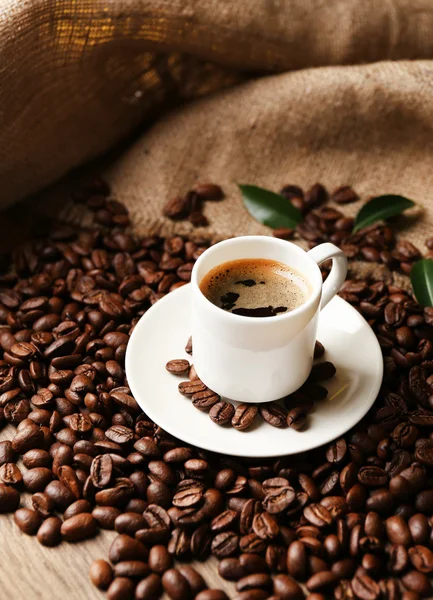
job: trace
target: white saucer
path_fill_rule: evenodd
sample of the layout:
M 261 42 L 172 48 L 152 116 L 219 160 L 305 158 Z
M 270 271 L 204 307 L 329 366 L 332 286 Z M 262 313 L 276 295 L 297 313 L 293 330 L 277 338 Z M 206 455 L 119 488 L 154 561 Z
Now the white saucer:
M 306 451 L 327 443 L 343 434 L 356 424 L 368 411 L 376 398 L 382 381 L 383 367 L 382 354 L 375 335 L 362 316 L 351 306 L 339 297 L 335 297 L 322 312 L 319 325 L 318 338 L 324 345 L 326 350 L 325 358 L 333 362 L 338 370 L 336 376 L 325 384 L 328 389 L 328 398 L 320 403 L 309 418 L 308 428 L 300 432 L 289 429 L 276 429 L 262 420 L 250 431 L 241 432 L 227 426 L 221 427 L 212 422 L 207 414 L 195 409 L 190 400 L 178 393 L 178 383 L 184 379 L 166 372 L 165 365 L 168 360 L 178 358 L 193 359 L 183 351 L 190 334 L 190 285 L 186 285 L 161 299 L 146 312 L 135 327 L 129 342 L 126 355 L 126 373 L 130 389 L 141 408 L 153 421 L 175 437 L 197 447 L 225 454 L 247 457 L 269 457 L 294 454 Z

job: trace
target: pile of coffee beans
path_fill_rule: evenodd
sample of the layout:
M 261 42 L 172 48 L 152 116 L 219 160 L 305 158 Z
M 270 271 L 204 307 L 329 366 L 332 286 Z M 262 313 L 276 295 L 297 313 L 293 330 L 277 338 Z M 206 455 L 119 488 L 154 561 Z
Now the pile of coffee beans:
M 274 236 L 289 239 L 296 237 L 306 240 L 311 248 L 320 243 L 329 241 L 339 246 L 349 259 L 356 259 L 384 264 L 391 269 L 400 269 L 405 273 L 410 273 L 413 263 L 421 257 L 421 252 L 408 240 L 397 240 L 391 227 L 385 224 L 374 224 L 352 234 L 354 219 L 346 216 L 338 209 L 326 205 L 328 200 L 341 205 L 356 201 L 360 198 L 350 186 L 344 186 L 336 190 L 330 195 L 324 186 L 318 183 L 306 192 L 297 186 L 287 185 L 280 190 L 280 194 L 287 198 L 303 215 L 303 221 L 294 229 L 280 228 L 273 231 Z M 433 253 L 430 248 L 426 257 L 433 257 Z
M 204 201 L 218 201 L 224 199 L 224 194 L 220 186 L 213 183 L 198 183 L 184 196 L 177 196 L 167 202 L 163 208 L 163 215 L 173 220 L 188 220 L 195 227 L 203 227 L 209 225 L 206 216 L 202 213 Z
M 307 418 L 319 401 L 325 399 L 328 393 L 327 389 L 315 382 L 332 379 L 336 372 L 336 368 L 331 362 L 325 361 L 314 364 L 307 382 L 298 390 L 280 401 L 260 404 L 239 403 L 236 407 L 229 401 L 222 400 L 218 394 L 208 388 L 198 377 L 193 366 L 186 359 L 174 359 L 167 362 L 166 369 L 171 373 L 178 376 L 188 376 L 188 381 L 182 381 L 178 386 L 179 393 L 186 397 L 191 399 L 193 406 L 202 412 L 206 412 L 214 423 L 221 426 L 231 426 L 240 431 L 244 431 L 250 428 L 255 422 L 256 418 L 260 418 L 271 426 L 279 428 L 289 427 L 298 431 L 306 428 Z M 318 340 L 315 345 L 314 356 L 315 360 L 323 357 L 325 350 L 322 344 Z M 192 338 L 188 339 L 185 349 L 187 353 L 192 354 Z
M 102 589 L 108 589 L 108 600 L 155 599 L 164 591 L 174 600 L 226 600 L 225 592 L 207 589 L 201 576 L 187 564 L 188 559 L 204 560 L 211 554 L 218 558 L 220 576 L 236 583 L 238 600 L 269 598 L 322 600 L 326 598 L 371 600 L 388 599 L 416 600 L 432 596 L 433 550 L 433 309 L 420 307 L 406 290 L 374 280 L 347 281 L 341 294 L 369 320 L 383 350 L 385 374 L 379 397 L 367 416 L 351 431 L 329 445 L 300 455 L 273 459 L 237 459 L 200 450 L 172 438 L 143 414 L 129 391 L 124 371 L 125 350 L 133 327 L 151 304 L 189 280 L 192 265 L 207 245 L 174 237 L 166 239 L 150 237 L 139 240 L 124 231 L 129 219 L 125 209 L 109 197 L 108 187 L 98 179 L 77 193 L 77 201 L 86 202 L 100 224 L 80 233 L 62 225 L 30 247 L 0 260 L 0 423 L 16 427 L 9 441 L 0 442 L 0 512 L 14 512 L 16 525 L 44 545 L 74 542 L 96 535 L 99 529 L 113 529 L 118 533 L 109 550 L 109 561 L 97 560 L 91 567 L 91 580 Z M 361 234 L 381 256 L 388 226 L 378 225 Z M 22 491 L 31 493 L 30 508 L 20 505 Z M 404 269 L 409 257 L 400 253 L 396 264 Z M 319 231 L 339 221 L 322 219 Z M 393 241 L 388 252 L 407 246 Z

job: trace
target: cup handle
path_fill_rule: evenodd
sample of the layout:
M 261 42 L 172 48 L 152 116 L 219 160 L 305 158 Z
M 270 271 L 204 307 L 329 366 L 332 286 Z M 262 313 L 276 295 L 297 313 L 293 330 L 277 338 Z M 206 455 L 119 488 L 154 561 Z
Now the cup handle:
M 333 244 L 329 243 L 323 243 L 310 250 L 307 254 L 319 265 L 328 259 L 332 259 L 332 268 L 322 288 L 322 295 L 320 309 L 321 310 L 326 306 L 333 297 L 337 294 L 346 278 L 348 266 L 347 259 L 343 251 Z

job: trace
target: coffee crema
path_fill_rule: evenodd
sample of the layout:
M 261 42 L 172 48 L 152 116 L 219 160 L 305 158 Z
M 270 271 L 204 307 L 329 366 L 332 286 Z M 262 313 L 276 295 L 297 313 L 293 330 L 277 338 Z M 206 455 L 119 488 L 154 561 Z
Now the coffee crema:
M 240 259 L 226 262 L 210 270 L 202 279 L 199 286 L 201 291 L 207 299 L 215 305 L 224 310 L 238 315 L 254 317 L 268 317 L 291 311 L 304 304 L 310 295 L 311 291 L 308 283 L 295 269 L 278 261 L 256 258 L 258 259 Z

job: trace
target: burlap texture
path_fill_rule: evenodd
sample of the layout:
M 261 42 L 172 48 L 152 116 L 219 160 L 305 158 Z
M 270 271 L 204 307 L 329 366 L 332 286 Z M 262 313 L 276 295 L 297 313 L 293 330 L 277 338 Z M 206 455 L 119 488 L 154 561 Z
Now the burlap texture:
M 98 155 L 172 105 L 213 91 L 247 76 L 327 65 L 349 65 L 384 60 L 433 58 L 433 6 L 430 0 L 228 0 L 19 0 L 0 0 L 0 202 L 3 206 L 43 187 L 76 166 Z M 318 179 L 331 186 L 350 181 L 363 192 L 398 191 L 425 202 L 431 193 L 428 166 L 431 152 L 431 64 L 420 62 L 307 70 L 252 82 L 210 99 L 190 105 L 159 123 L 111 171 L 116 192 L 130 207 L 138 225 L 171 227 L 159 220 L 161 203 L 169 196 L 188 187 L 197 178 L 218 180 L 228 192 L 227 202 L 207 208 L 216 234 L 247 233 L 258 228 L 244 213 L 231 181 L 242 180 L 274 187 L 291 180 L 306 185 Z

